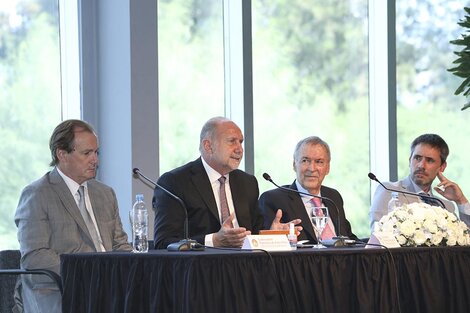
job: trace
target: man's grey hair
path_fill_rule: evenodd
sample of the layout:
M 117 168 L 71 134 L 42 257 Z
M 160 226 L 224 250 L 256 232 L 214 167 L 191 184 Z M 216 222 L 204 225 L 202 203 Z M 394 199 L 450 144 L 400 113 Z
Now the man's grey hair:
M 230 119 L 224 117 L 218 116 L 210 119 L 204 124 L 201 130 L 200 137 L 200 141 L 199 150 L 202 154 L 204 150 L 203 147 L 203 140 L 210 138 L 212 141 L 214 138 L 215 131 L 218 125 L 222 122 L 230 121 Z
M 329 162 L 331 159 L 331 155 L 329 145 L 319 137 L 317 136 L 309 136 L 299 141 L 296 146 L 295 149 L 293 157 L 294 157 L 294 161 L 298 161 L 300 157 L 300 149 L 305 145 L 320 145 L 324 147 L 327 153 L 328 159 Z

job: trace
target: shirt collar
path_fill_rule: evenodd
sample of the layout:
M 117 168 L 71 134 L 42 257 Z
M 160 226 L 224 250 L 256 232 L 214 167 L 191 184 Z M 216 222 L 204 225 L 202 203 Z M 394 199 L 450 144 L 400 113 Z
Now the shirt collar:
M 295 181 L 296 187 L 299 192 L 307 193 L 311 193 L 305 189 L 298 181 L 297 178 Z M 309 195 L 300 194 L 301 197 L 304 203 L 308 202 L 309 201 L 315 197 L 307 196 Z M 321 194 L 320 193 L 315 196 L 321 196 Z
M 410 176 L 410 180 L 413 187 L 415 191 L 415 192 L 419 194 L 420 193 L 429 194 L 427 195 L 433 196 L 432 189 L 432 185 L 429 191 L 429 193 L 424 192 L 418 185 L 414 183 L 414 182 L 411 178 Z
M 57 167 L 56 168 L 59 174 L 63 179 L 70 191 L 74 196 L 77 192 L 80 186 L 79 184 L 72 179 L 66 175 Z M 87 182 L 85 181 L 82 185 L 87 189 Z
M 214 169 L 201 157 L 202 162 L 205 170 L 208 176 L 211 183 L 212 184 L 216 182 L 222 175 Z M 229 178 L 229 173 L 228 173 L 224 175 L 226 178 L 226 182 L 228 182 Z

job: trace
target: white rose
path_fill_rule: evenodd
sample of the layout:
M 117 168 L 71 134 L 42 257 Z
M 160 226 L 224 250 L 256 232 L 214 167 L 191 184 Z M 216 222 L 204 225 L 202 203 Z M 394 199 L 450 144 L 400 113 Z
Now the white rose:
M 432 245 L 437 246 L 442 242 L 443 238 L 443 236 L 441 232 L 438 232 L 434 234 L 433 235 L 430 240 L 432 244 Z
M 462 246 L 467 245 L 467 239 L 465 235 L 465 234 L 462 233 L 457 236 L 457 241 L 456 241 L 458 245 Z
M 425 203 L 418 202 L 414 202 L 412 203 L 406 204 L 405 207 L 411 211 L 424 207 L 429 207 L 429 205 Z
M 420 206 L 418 207 L 413 207 L 411 210 L 411 219 L 416 222 L 422 222 L 420 221 L 424 220 L 425 214 L 425 208 L 424 208 Z
M 448 233 L 447 240 L 447 246 L 455 246 L 456 244 L 456 236 L 454 234 L 450 233 Z
M 452 222 L 457 221 L 457 218 L 454 214 L 448 213 L 448 217 L 447 215 L 448 220 Z
M 463 233 L 468 231 L 468 229 L 465 223 L 461 221 L 457 221 L 458 226 L 459 228 L 459 232 L 462 232 Z
M 448 229 L 447 228 L 448 223 L 446 218 L 441 217 L 437 219 L 436 218 L 436 223 L 439 228 L 444 230 Z
M 459 227 L 458 223 L 449 223 L 447 229 L 448 233 L 455 234 L 453 235 L 457 235 L 462 232 L 460 230 L 460 225 Z
M 423 245 L 426 241 L 427 239 L 425 233 L 421 230 L 417 230 L 414 235 L 414 241 L 417 246 L 419 246 Z
M 397 228 L 400 232 L 400 233 L 406 237 L 408 237 L 412 236 L 416 229 L 416 228 L 415 224 L 411 221 L 410 220 L 406 220 L 399 224 L 398 223 Z
M 426 209 L 424 213 L 424 219 L 427 220 L 437 220 L 438 216 L 438 215 L 434 210 L 430 208 L 431 209 Z
M 404 210 L 402 209 L 398 209 L 394 211 L 394 215 L 396 218 L 397 219 L 401 221 L 407 220 L 409 218 L 409 214 Z
M 404 244 L 408 241 L 407 240 L 403 235 L 400 235 L 396 236 L 396 238 L 400 246 L 406 245 Z
M 423 224 L 423 228 L 424 228 L 429 231 L 429 232 L 433 234 L 437 232 L 438 230 L 438 228 L 434 220 L 435 219 L 426 219 Z

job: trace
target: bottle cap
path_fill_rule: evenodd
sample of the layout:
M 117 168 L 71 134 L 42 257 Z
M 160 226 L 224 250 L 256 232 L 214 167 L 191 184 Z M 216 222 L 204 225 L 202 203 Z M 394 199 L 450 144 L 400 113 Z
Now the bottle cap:
M 289 223 L 289 235 L 295 235 L 295 232 L 294 223 L 290 222 L 292 223 Z

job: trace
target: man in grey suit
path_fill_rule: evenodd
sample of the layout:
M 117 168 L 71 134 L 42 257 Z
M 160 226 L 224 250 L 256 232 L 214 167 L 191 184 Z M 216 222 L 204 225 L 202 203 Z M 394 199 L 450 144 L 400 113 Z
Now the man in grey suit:
M 433 134 L 423 134 L 415 139 L 411 145 L 411 152 L 409 160 L 410 173 L 408 177 L 397 182 L 385 182 L 384 184 L 387 188 L 409 192 L 418 194 L 423 193 L 428 196 L 434 197 L 432 184 L 436 176 L 440 182 L 435 186 L 433 190 L 445 198 L 440 200 L 443 202 L 447 210 L 454 213 L 455 209 L 454 201 L 457 205 L 460 219 L 470 226 L 470 205 L 459 186 L 455 183 L 447 179 L 442 173 L 445 169 L 447 165 L 446 160 L 449 154 L 449 149 L 447 144 L 439 135 Z M 388 203 L 391 198 L 391 192 L 386 190 L 380 184 L 376 189 L 369 214 L 371 233 L 375 230 L 376 224 L 382 217 L 388 213 Z M 397 192 L 399 199 L 402 204 L 417 202 L 427 202 L 428 198 L 404 194 Z M 431 205 L 439 205 L 438 202 Z
M 132 247 L 128 243 L 127 236 L 122 227 L 115 193 L 112 189 L 95 179 L 98 163 L 98 139 L 92 127 L 84 121 L 76 120 L 67 120 L 58 125 L 53 132 L 49 142 L 52 158 L 51 165 L 55 167 L 38 180 L 25 187 L 21 195 L 15 215 L 15 222 L 18 228 L 18 237 L 21 253 L 21 267 L 28 269 L 48 269 L 60 274 L 60 254 L 67 253 L 106 251 L 118 250 L 131 251 Z M 43 275 L 22 275 L 19 291 L 23 302 L 16 305 L 23 308 L 24 312 L 61 312 L 61 294 L 52 280 Z

